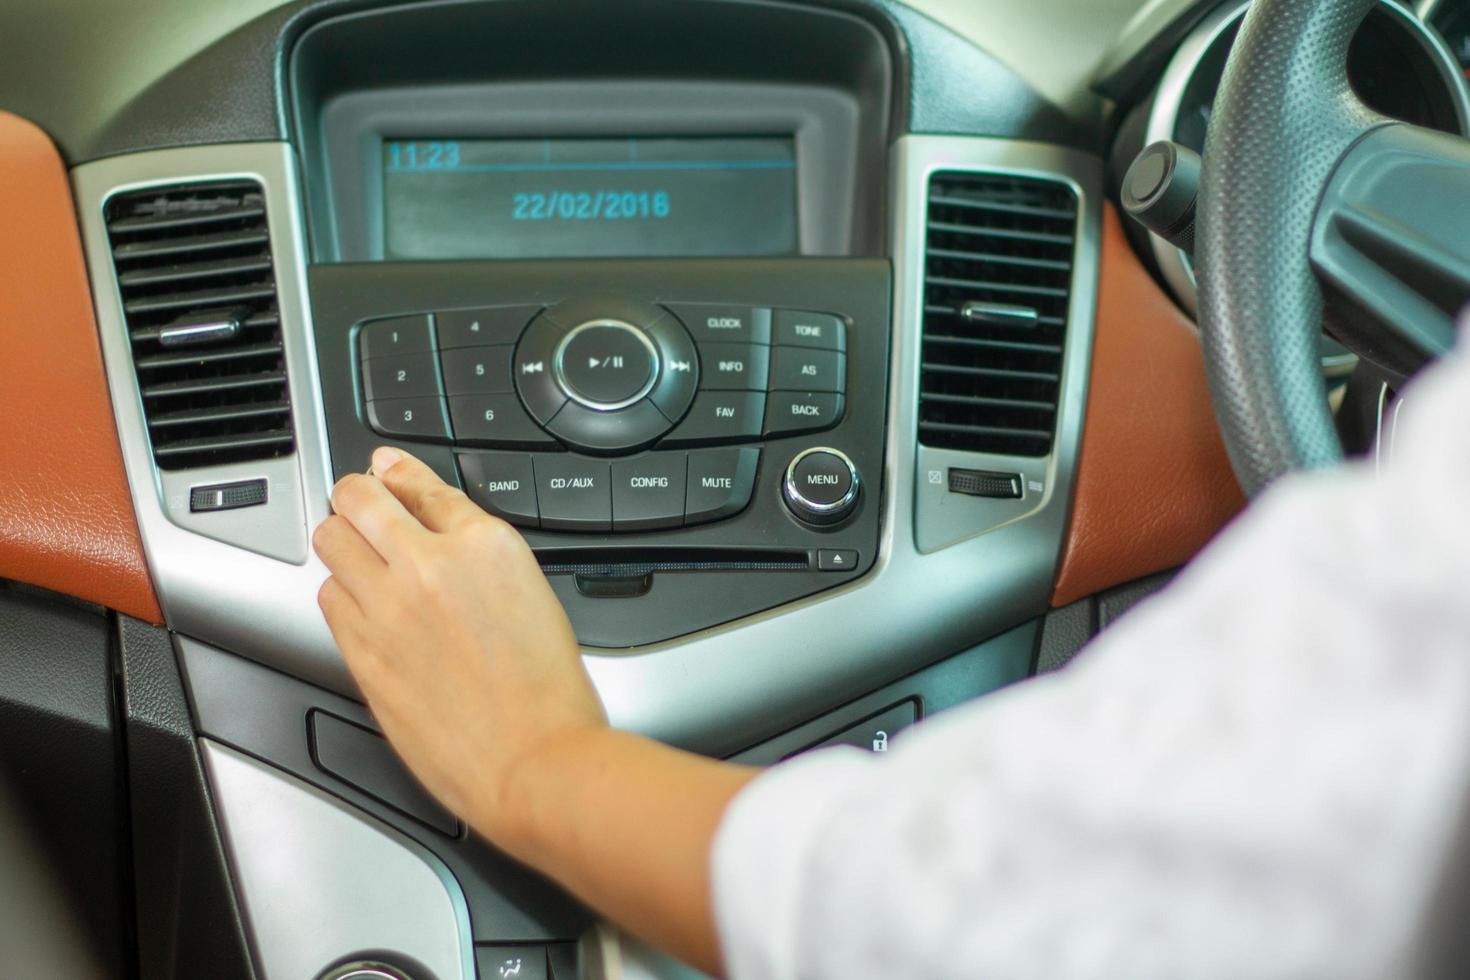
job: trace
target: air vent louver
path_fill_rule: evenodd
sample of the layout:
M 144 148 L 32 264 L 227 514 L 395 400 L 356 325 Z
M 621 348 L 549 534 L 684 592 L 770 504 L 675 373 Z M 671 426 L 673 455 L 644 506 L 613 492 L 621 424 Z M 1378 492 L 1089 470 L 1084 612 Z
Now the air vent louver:
M 1077 223 L 1077 198 L 1070 186 L 1056 181 L 996 174 L 936 173 L 929 188 L 919 439 L 926 446 L 1029 457 L 1046 456 L 1053 444 L 1068 314 Z
M 263 191 L 255 181 L 227 181 L 173 186 L 117 195 L 108 202 L 106 216 L 113 258 L 155 460 L 161 469 L 174 470 L 271 458 L 291 454 L 294 444 L 286 369 Z

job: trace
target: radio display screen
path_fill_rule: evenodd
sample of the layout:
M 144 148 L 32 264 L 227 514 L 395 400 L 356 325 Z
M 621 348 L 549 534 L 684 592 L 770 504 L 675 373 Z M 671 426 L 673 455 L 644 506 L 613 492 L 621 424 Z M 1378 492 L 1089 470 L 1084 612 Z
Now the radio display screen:
M 382 146 L 384 255 L 389 259 L 549 258 L 791 255 L 798 251 L 795 146 L 791 137 L 693 138 L 547 139 L 385 139 Z

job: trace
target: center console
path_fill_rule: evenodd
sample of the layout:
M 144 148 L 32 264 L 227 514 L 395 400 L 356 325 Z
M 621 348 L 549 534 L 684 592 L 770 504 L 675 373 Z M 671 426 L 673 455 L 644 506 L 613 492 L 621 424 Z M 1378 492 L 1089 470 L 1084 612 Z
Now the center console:
M 377 734 L 315 600 L 327 572 L 309 548 L 336 479 L 366 469 L 377 445 L 401 446 L 524 535 L 570 616 L 611 723 L 710 755 L 764 763 L 838 741 L 881 750 L 904 725 L 1027 674 L 1067 519 L 1089 369 L 1101 214 L 1101 163 L 1082 152 L 1012 139 L 908 135 L 907 48 L 879 6 L 709 0 L 470 0 L 320 9 L 281 40 L 285 140 L 173 148 L 96 160 L 73 173 L 114 411 L 148 559 L 177 647 L 197 737 L 261 975 L 310 976 L 368 949 L 445 979 L 556 967 L 591 917 L 560 890 L 494 850 L 428 799 Z
M 838 585 L 868 570 L 876 559 L 884 481 L 883 457 L 889 346 L 890 270 L 878 259 L 769 259 L 333 264 L 311 270 L 313 320 L 335 476 L 365 470 L 372 448 L 386 442 L 412 451 L 490 512 L 523 529 L 585 644 L 608 648 L 640 646 L 704 629 Z

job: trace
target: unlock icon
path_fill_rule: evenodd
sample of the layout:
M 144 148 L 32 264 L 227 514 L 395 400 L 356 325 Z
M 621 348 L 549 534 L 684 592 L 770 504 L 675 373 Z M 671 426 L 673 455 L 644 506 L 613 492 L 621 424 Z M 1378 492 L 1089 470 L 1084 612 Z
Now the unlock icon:
M 872 742 L 872 750 L 875 752 L 886 752 L 888 749 L 888 734 L 884 731 L 879 730 L 876 734 Z

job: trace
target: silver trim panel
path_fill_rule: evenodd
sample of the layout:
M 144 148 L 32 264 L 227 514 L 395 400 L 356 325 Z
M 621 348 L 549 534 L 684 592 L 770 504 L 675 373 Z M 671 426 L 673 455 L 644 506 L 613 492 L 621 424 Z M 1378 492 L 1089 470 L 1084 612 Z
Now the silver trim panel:
M 390 962 L 410 975 L 445 980 L 474 980 L 475 972 L 468 909 L 457 882 L 439 860 L 416 843 L 344 803 L 287 774 L 214 741 L 202 738 L 199 744 L 261 980 L 304 980 L 345 962 L 364 960 Z
M 1091 156 L 1057 147 L 1004 141 L 963 139 L 915 159 L 900 162 L 894 199 L 900 202 L 898 236 L 894 243 L 899 295 L 908 301 L 895 312 L 895 323 L 913 323 L 913 343 L 921 346 L 926 260 L 928 191 L 931 176 L 939 171 L 996 173 L 1054 181 L 1069 187 L 1077 195 L 1078 217 L 1070 298 L 1053 451 L 1048 457 L 1032 458 L 919 447 L 915 481 L 917 550 L 927 554 L 1010 523 L 1044 517 L 1057 542 L 1050 554 L 1055 562 L 1070 504 L 1071 482 L 1080 443 L 1090 369 L 1097 294 L 1103 193 L 1101 164 Z M 946 473 L 952 467 L 1019 473 L 1024 491 L 1020 500 L 996 500 L 949 493 Z M 908 374 L 901 380 L 917 407 L 920 380 L 918 345 Z M 905 431 L 917 441 L 917 408 L 914 419 Z
M 908 136 L 892 147 L 892 242 L 895 270 L 893 357 L 884 476 L 882 501 L 883 533 L 874 569 L 851 584 L 727 625 L 616 657 L 587 656 L 589 669 L 615 725 L 716 754 L 727 754 L 1046 612 L 1068 514 L 1090 359 L 1101 207 L 1102 162 L 1092 156 L 1052 146 L 983 138 Z M 966 511 L 992 502 L 971 498 L 941 504 L 936 526 L 954 526 L 953 545 L 925 554 L 915 532 L 920 466 L 942 457 L 916 446 L 926 187 L 931 171 L 956 169 L 1015 171 L 1070 180 L 1082 191 L 1082 228 L 1056 448 L 1044 471 L 1027 474 L 1028 496 L 1015 511 Z M 356 690 L 316 607 L 316 592 L 326 572 L 312 556 L 299 566 L 271 560 L 188 533 L 163 516 L 120 319 L 100 203 L 116 189 L 142 183 L 243 174 L 265 185 L 276 256 L 300 448 L 302 493 L 311 527 L 327 515 L 328 469 L 316 367 L 309 327 L 297 175 L 292 154 L 285 143 L 169 150 L 99 161 L 74 172 L 115 409 L 145 547 L 170 625 L 178 631 L 352 697 Z M 982 465 L 973 454 L 958 454 L 967 466 Z
M 1249 2 L 1222 6 L 1200 23 L 1182 43 L 1165 69 L 1147 124 L 1144 145 L 1174 139 L 1185 93 L 1200 65 L 1222 35 L 1243 18 L 1249 6 Z M 1425 22 L 1432 12 L 1435 0 L 1420 5 L 1417 12 L 1394 0 L 1379 0 L 1382 4 L 1406 23 L 1436 64 L 1452 93 L 1463 135 L 1470 135 L 1470 89 L 1459 64 L 1436 31 L 1429 28 Z M 1190 257 L 1156 234 L 1150 233 L 1149 237 L 1155 259 L 1164 277 L 1180 302 L 1192 316 L 1198 316 L 1195 277 Z
M 352 690 L 314 598 L 327 573 L 308 547 L 308 532 L 329 515 L 329 469 L 320 390 L 306 294 L 303 225 L 295 157 L 285 142 L 171 149 L 106 159 L 79 166 L 72 173 L 105 365 L 126 470 L 153 582 L 170 627 L 286 669 L 302 677 L 341 690 Z M 223 179 L 250 178 L 264 187 L 297 446 L 297 454 L 282 459 L 160 474 L 154 467 L 104 220 L 104 205 L 112 194 L 154 185 Z M 209 514 L 189 514 L 188 496 L 191 485 L 261 478 L 269 480 L 269 505 Z

